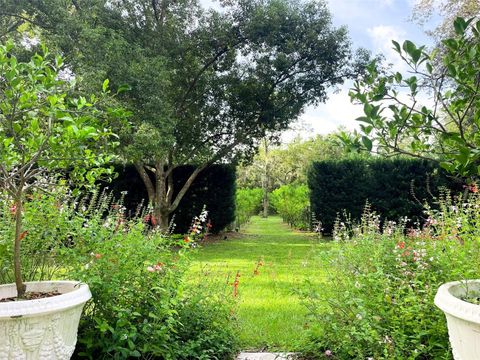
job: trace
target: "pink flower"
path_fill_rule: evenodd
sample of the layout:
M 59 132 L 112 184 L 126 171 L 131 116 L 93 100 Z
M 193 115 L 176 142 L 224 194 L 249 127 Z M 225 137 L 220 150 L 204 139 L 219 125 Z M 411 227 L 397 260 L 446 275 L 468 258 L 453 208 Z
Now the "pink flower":
M 331 350 L 326 350 L 325 352 L 325 356 L 330 357 L 334 354 L 333 353 Z
M 160 262 L 158 262 L 158 263 L 152 266 L 148 266 L 147 269 L 147 271 L 152 272 L 159 272 L 163 271 L 164 263 Z

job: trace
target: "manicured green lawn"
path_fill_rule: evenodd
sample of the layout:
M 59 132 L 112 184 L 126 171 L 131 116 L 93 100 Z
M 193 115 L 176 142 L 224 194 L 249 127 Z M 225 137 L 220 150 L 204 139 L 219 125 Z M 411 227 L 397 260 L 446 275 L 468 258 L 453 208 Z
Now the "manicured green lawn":
M 238 270 L 240 275 L 238 289 L 238 303 L 237 314 L 241 329 L 240 339 L 245 349 L 295 350 L 295 344 L 300 339 L 305 322 L 305 311 L 293 290 L 307 280 L 321 284 L 323 277 L 323 270 L 317 265 L 318 250 L 327 249 L 329 245 L 323 244 L 314 235 L 293 231 L 277 217 L 262 218 L 254 217 L 249 225 L 243 229 L 241 236 L 206 244 L 196 254 L 193 265 L 194 274 L 198 277 L 207 278 L 217 284 L 226 286 L 226 290 L 233 298 L 235 276 Z M 264 264 L 254 274 L 259 261 Z

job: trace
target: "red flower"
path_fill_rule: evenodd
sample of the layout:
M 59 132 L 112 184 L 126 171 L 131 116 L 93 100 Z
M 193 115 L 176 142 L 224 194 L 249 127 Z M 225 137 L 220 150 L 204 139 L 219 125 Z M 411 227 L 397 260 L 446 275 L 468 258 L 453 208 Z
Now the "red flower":
M 405 247 L 405 242 L 403 241 L 401 241 L 397 243 L 396 247 L 399 249 L 404 249 Z

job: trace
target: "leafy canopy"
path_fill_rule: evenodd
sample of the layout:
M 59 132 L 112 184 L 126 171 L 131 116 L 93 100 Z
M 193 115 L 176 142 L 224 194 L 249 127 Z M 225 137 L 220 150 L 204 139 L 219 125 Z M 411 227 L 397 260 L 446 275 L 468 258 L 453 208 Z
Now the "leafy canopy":
M 305 105 L 325 101 L 327 88 L 342 82 L 344 78 L 358 70 L 351 63 L 352 55 L 345 28 L 332 28 L 330 15 L 324 1 L 301 2 L 285 0 L 239 0 L 222 2 L 223 10 L 203 9 L 196 0 L 166 1 L 116 1 L 96 0 L 68 2 L 56 0 L 21 5 L 20 9 L 31 16 L 42 29 L 45 39 L 59 47 L 66 55 L 75 73 L 81 73 L 85 83 L 95 84 L 98 79 L 110 78 L 113 88 L 117 89 L 128 83 L 130 91 L 124 92 L 122 99 L 133 111 L 134 133 L 123 132 L 123 155 L 130 160 L 139 161 L 152 165 L 158 162 L 173 164 L 202 163 L 223 158 L 233 159 L 251 152 L 265 132 L 285 129 L 290 122 L 298 117 Z

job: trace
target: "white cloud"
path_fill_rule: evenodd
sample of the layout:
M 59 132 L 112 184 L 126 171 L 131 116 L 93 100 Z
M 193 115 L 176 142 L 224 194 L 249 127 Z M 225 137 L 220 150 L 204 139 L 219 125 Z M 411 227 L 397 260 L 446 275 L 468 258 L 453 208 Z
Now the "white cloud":
M 349 130 L 359 129 L 359 124 L 355 119 L 363 115 L 363 107 L 352 104 L 348 95 L 350 84 L 343 86 L 338 93 L 332 93 L 325 104 L 321 104 L 315 107 L 308 107 L 302 116 L 300 117 L 300 121 L 306 125 L 309 129 L 301 131 L 293 131 L 287 132 L 283 138 L 287 141 L 299 133 L 302 137 L 307 138 L 315 134 L 327 134 L 337 131 L 339 127 L 343 127 Z
M 380 25 L 367 29 L 367 32 L 371 39 L 374 52 L 381 52 L 385 56 L 387 64 L 393 64 L 393 70 L 403 72 L 408 68 L 399 55 L 393 48 L 392 40 L 396 41 L 401 45 L 405 39 L 407 34 L 404 30 L 394 26 L 386 25 Z

